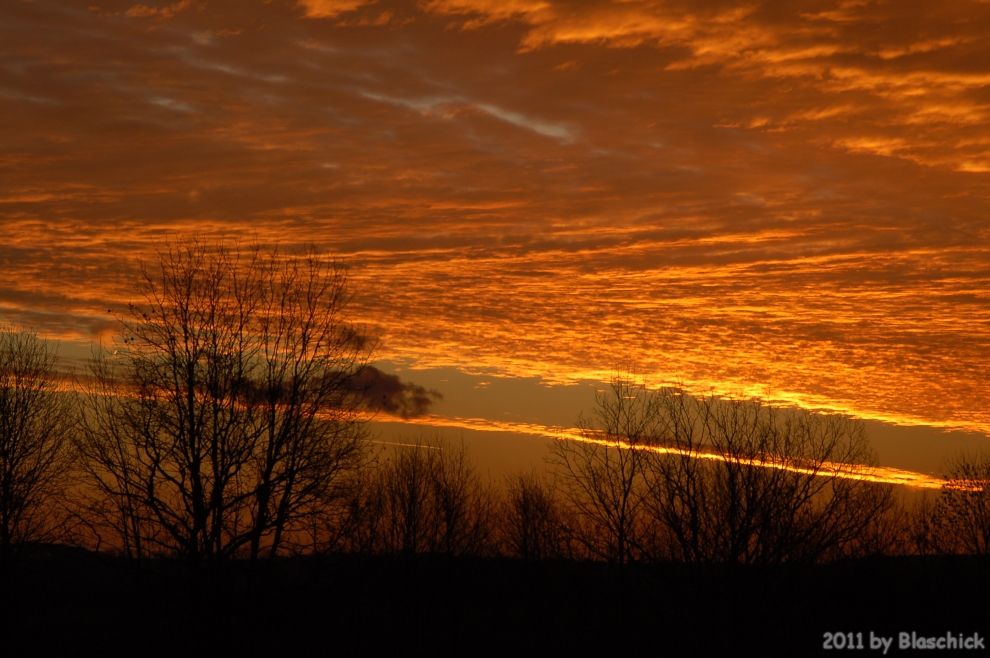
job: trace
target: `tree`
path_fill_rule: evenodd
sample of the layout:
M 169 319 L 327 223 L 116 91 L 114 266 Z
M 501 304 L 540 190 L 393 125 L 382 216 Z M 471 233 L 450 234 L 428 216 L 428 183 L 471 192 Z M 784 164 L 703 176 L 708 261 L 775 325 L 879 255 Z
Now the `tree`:
M 575 504 L 601 536 L 608 552 L 596 551 L 606 558 L 678 559 L 688 561 L 742 563 L 771 563 L 818 560 L 850 552 L 891 506 L 891 488 L 855 478 L 855 467 L 874 461 L 861 425 L 847 417 L 771 407 L 756 400 L 697 399 L 671 387 L 654 390 L 616 379 L 607 395 L 598 395 L 593 424 L 585 426 L 582 444 L 572 445 L 560 440 L 556 453 L 575 494 Z
M 401 446 L 380 468 L 353 507 L 355 520 L 352 532 L 359 550 L 374 550 L 405 555 L 424 554 L 452 556 L 490 553 L 493 512 L 490 494 L 469 462 L 463 442 L 455 446 L 439 439 Z
M 502 518 L 503 540 L 509 555 L 528 560 L 557 559 L 571 557 L 570 527 L 552 484 L 533 474 L 514 476 L 508 482 Z
M 257 248 L 247 251 L 190 243 L 171 246 L 154 267 L 143 270 L 141 297 L 120 320 L 123 338 L 115 351 L 101 353 L 93 370 L 95 389 L 87 408 L 79 447 L 102 506 L 125 549 L 137 555 L 160 552 L 179 554 L 194 563 L 222 561 L 237 554 L 255 559 L 274 556 L 341 491 L 341 485 L 362 460 L 365 431 L 358 415 L 360 398 L 352 379 L 367 357 L 367 344 L 343 316 L 348 297 L 344 269 L 314 252 L 296 257 Z
M 815 560 L 835 554 L 857 540 L 890 503 L 890 489 L 844 476 L 842 468 L 873 461 L 861 425 L 846 417 L 772 408 L 754 400 L 695 399 L 668 388 L 658 392 L 664 428 L 659 445 L 667 450 L 651 453 L 648 505 L 668 534 L 670 554 L 685 560 L 751 563 L 775 563 L 797 560 Z
M 640 450 L 655 438 L 657 417 L 654 398 L 629 382 L 618 379 L 612 382 L 610 390 L 597 393 L 595 411 L 591 418 L 582 417 L 579 421 L 582 441 L 559 439 L 552 446 L 551 462 L 557 468 L 577 523 L 576 531 L 579 540 L 592 555 L 611 562 L 626 563 L 636 558 L 643 531 L 644 469 L 646 453 Z
M 73 425 L 72 407 L 68 395 L 58 389 L 55 351 L 33 333 L 9 330 L 0 331 L 0 563 L 7 565 L 13 548 L 25 541 L 41 539 L 53 530 L 52 513 L 54 499 L 61 494 L 71 462 L 69 438 Z
M 812 413 L 797 409 L 777 409 L 755 400 L 695 399 L 669 387 L 655 393 L 662 428 L 655 451 L 650 453 L 647 504 L 665 535 L 661 552 L 683 560 L 741 563 L 777 563 L 789 561 L 813 561 L 838 555 L 856 543 L 891 505 L 891 488 L 855 478 L 855 466 L 874 463 L 861 423 L 844 416 Z
M 947 475 L 947 482 L 934 502 L 923 504 L 918 513 L 917 540 L 921 551 L 944 554 L 990 555 L 990 454 L 985 453 L 980 455 L 960 455 L 950 462 Z

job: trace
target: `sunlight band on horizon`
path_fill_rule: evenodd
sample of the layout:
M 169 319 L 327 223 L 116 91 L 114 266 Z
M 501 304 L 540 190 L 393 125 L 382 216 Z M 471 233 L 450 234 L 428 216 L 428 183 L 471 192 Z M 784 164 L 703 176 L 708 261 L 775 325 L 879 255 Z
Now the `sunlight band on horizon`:
M 729 461 L 728 457 L 717 453 L 693 451 L 654 445 L 636 445 L 620 440 L 599 439 L 585 435 L 579 427 L 566 428 L 533 423 L 500 421 L 482 418 L 447 417 L 434 414 L 416 417 L 406 417 L 380 412 L 358 414 L 365 421 L 391 422 L 428 427 L 464 429 L 474 431 L 514 433 L 561 440 L 566 440 L 617 448 L 639 450 L 660 454 L 670 454 L 717 461 Z M 808 468 L 793 462 L 766 460 L 751 458 L 736 458 L 737 463 L 763 468 L 779 469 L 791 472 L 897 485 L 920 489 L 939 490 L 944 488 L 976 492 L 981 490 L 980 486 L 955 483 L 948 479 L 908 470 L 888 467 L 825 462 L 817 469 Z M 63 390 L 86 394 L 102 394 L 93 387 L 81 386 L 79 382 L 69 383 L 62 381 Z M 376 440 L 372 443 L 405 447 L 424 447 L 417 443 Z
M 579 428 L 560 428 L 532 423 L 498 421 L 480 418 L 453 418 L 432 415 L 416 418 L 389 417 L 376 419 L 423 426 L 454 428 L 490 432 L 507 432 L 532 435 L 559 440 L 566 440 L 617 448 L 646 451 L 658 454 L 670 454 L 717 461 L 729 461 L 729 457 L 717 453 L 692 451 L 655 445 L 636 445 L 620 440 L 601 439 L 584 435 Z M 753 458 L 737 458 L 732 461 L 756 467 L 784 470 L 789 472 L 904 486 L 918 489 L 939 490 L 945 488 L 974 492 L 982 490 L 979 486 L 957 484 L 947 479 L 909 470 L 887 467 L 825 462 L 816 470 L 793 462 L 764 460 Z

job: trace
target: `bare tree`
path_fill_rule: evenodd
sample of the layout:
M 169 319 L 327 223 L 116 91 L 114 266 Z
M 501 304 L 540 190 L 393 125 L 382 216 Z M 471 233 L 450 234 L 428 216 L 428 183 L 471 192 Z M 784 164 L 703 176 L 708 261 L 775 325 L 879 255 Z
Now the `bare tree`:
M 385 461 L 353 507 L 358 522 L 352 533 L 360 548 L 399 554 L 477 555 L 491 552 L 494 515 L 491 492 L 484 486 L 468 459 L 464 443 L 453 445 L 438 438 L 398 448 L 389 460 Z
M 643 512 L 645 454 L 640 448 L 655 438 L 657 417 L 654 398 L 642 388 L 618 379 L 613 381 L 609 390 L 597 393 L 595 411 L 591 418 L 580 418 L 583 441 L 560 439 L 552 447 L 551 460 L 561 476 L 562 485 L 574 513 L 578 539 L 592 555 L 611 562 L 625 563 L 637 558 L 645 520 Z
M 147 471 L 132 425 L 140 420 L 129 412 L 140 410 L 116 376 L 114 366 L 103 352 L 93 360 L 91 389 L 82 406 L 80 417 L 80 431 L 75 438 L 84 485 L 75 492 L 75 515 L 81 526 L 92 535 L 92 545 L 99 551 L 107 542 L 119 549 L 125 557 L 142 558 L 147 554 L 144 538 L 154 547 L 168 543 L 153 520 L 146 504 L 145 481 Z
M 654 394 L 661 421 L 655 449 L 649 453 L 648 494 L 645 505 L 659 522 L 661 554 L 683 560 L 746 563 L 777 563 L 787 561 L 812 561 L 840 554 L 859 540 L 891 504 L 891 488 L 855 478 L 855 466 L 874 463 L 861 424 L 846 417 L 770 407 L 756 400 L 696 399 L 674 389 L 661 389 Z
M 138 553 L 174 552 L 196 563 L 245 554 L 254 559 L 273 556 L 339 493 L 338 485 L 361 460 L 364 431 L 357 414 L 360 400 L 352 376 L 365 362 L 367 347 L 342 316 L 347 299 L 345 272 L 336 264 L 312 253 L 297 257 L 255 249 L 247 252 L 193 243 L 173 246 L 143 276 L 141 298 L 121 320 L 123 339 L 113 354 L 102 353 L 94 369 L 95 391 L 86 412 L 80 450 L 104 508 L 117 518 L 109 526 L 119 532 L 122 545 Z
M 571 529 L 555 489 L 546 479 L 531 474 L 512 477 L 507 484 L 506 499 L 503 506 L 502 523 L 503 540 L 509 555 L 529 560 L 557 559 L 570 557 L 572 553 L 571 544 Z
M 58 391 L 55 351 L 33 333 L 10 330 L 0 331 L 0 563 L 7 565 L 13 548 L 25 541 L 45 538 L 53 529 L 54 499 L 62 493 L 71 461 L 69 438 L 73 425 L 72 403 L 66 393 Z
M 857 545 L 891 505 L 891 488 L 855 478 L 855 467 L 873 462 L 861 424 L 845 417 L 774 408 L 752 400 L 698 399 L 672 388 L 653 390 L 617 378 L 607 392 L 597 396 L 593 422 L 583 422 L 582 441 L 562 439 L 555 444 L 554 460 L 560 467 L 573 505 L 584 522 L 583 542 L 597 557 L 620 562 L 632 559 L 672 559 L 709 562 L 770 563 L 798 560 L 815 560 L 843 554 Z
M 845 544 L 842 552 L 849 557 L 859 557 L 883 555 L 914 555 L 918 553 L 913 530 L 914 519 L 913 508 L 906 500 L 892 495 L 888 506 L 873 517 L 856 539 Z M 874 491 L 879 495 L 890 487 L 878 486 Z
M 980 455 L 962 455 L 955 458 L 948 467 L 947 483 L 933 502 L 925 501 L 917 511 L 916 539 L 922 552 L 945 554 L 963 554 L 990 555 L 990 454 L 985 453 Z

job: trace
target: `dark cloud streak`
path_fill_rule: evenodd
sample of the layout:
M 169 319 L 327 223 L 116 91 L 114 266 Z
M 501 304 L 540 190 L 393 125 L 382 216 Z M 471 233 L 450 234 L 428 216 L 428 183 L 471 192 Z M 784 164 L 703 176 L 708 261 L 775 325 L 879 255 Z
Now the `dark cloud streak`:
M 364 402 L 364 407 L 373 412 L 382 412 L 404 418 L 412 418 L 422 416 L 428 413 L 434 403 L 442 399 L 442 394 L 435 390 L 429 390 L 422 386 L 401 380 L 398 375 L 386 373 L 371 365 L 365 365 L 358 369 L 348 381 L 348 388 L 358 395 Z

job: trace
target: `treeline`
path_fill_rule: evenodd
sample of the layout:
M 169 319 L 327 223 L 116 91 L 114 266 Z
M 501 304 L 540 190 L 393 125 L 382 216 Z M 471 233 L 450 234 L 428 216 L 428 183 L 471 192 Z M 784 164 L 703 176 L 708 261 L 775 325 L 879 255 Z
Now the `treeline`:
M 175 245 L 144 270 L 135 303 L 120 315 L 120 338 L 97 353 L 89 372 L 65 388 L 52 347 L 29 332 L 0 332 L 0 547 L 5 565 L 19 546 L 41 541 L 72 543 L 137 559 L 168 557 L 203 566 L 244 559 L 256 562 L 296 553 L 330 553 L 514 557 L 526 560 L 594 560 L 620 564 L 666 562 L 772 565 L 878 554 L 990 552 L 990 460 L 961 460 L 950 469 L 950 486 L 910 509 L 896 500 L 891 485 L 870 481 L 856 468 L 874 460 L 861 425 L 847 417 L 773 408 L 752 400 L 697 399 L 674 389 L 651 390 L 619 379 L 598 396 L 591 414 L 581 420 L 582 435 L 554 442 L 546 474 L 527 474 L 496 483 L 482 481 L 463 446 L 434 440 L 375 454 L 371 449 L 367 410 L 387 408 L 365 375 L 374 344 L 344 317 L 349 294 L 343 269 L 315 253 L 293 256 L 260 249 L 243 251 L 193 243 Z
M 667 453 L 561 441 L 551 449 L 549 469 L 491 481 L 480 477 L 463 444 L 435 438 L 417 440 L 397 449 L 359 475 L 350 494 L 328 518 L 334 522 L 323 534 L 327 541 L 299 547 L 300 551 L 392 555 L 506 557 L 531 561 L 587 560 L 621 564 L 670 563 L 776 565 L 791 563 L 822 563 L 841 559 L 890 555 L 987 555 L 986 470 L 975 475 L 976 463 L 960 459 L 950 476 L 950 487 L 904 500 L 896 497 L 893 485 L 841 477 L 823 471 L 793 473 L 771 466 Z M 718 403 L 726 413 L 779 413 L 753 402 Z M 846 419 L 793 413 L 804 422 L 858 427 Z M 616 383 L 608 394 L 629 395 L 630 385 Z M 691 469 L 673 477 L 672 469 Z M 695 405 L 713 404 L 689 399 Z

